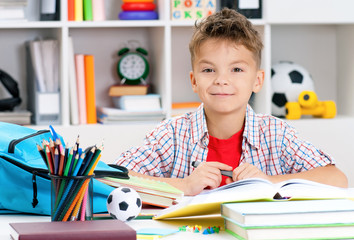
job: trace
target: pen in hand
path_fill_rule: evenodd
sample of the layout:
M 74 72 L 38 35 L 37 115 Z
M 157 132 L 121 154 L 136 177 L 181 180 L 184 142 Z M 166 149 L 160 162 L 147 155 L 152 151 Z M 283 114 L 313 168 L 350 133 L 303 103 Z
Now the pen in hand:
M 229 177 L 233 178 L 232 177 L 232 171 L 222 170 L 220 170 L 221 174 L 221 175 Z M 195 168 L 199 167 L 197 166 L 202 162 L 198 161 L 193 161 L 192 164 L 193 167 Z

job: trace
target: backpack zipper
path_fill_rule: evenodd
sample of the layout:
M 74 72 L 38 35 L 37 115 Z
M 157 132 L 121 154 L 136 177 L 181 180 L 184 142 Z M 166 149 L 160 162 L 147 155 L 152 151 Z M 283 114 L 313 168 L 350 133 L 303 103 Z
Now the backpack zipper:
M 50 130 L 40 130 L 32 134 L 24 136 L 24 137 L 12 140 L 9 144 L 8 151 L 10 153 L 14 153 L 15 148 L 17 144 L 29 138 L 33 137 L 46 133 L 50 132 Z

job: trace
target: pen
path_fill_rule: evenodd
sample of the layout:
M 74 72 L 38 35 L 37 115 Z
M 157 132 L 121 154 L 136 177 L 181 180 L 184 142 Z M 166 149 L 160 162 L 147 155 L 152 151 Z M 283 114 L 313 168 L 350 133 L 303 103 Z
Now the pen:
M 220 170 L 221 174 L 221 175 L 229 177 L 233 178 L 232 177 L 232 171 L 222 170 Z M 194 161 L 193 160 L 192 165 L 194 168 L 198 167 L 198 165 L 202 162 L 198 161 Z

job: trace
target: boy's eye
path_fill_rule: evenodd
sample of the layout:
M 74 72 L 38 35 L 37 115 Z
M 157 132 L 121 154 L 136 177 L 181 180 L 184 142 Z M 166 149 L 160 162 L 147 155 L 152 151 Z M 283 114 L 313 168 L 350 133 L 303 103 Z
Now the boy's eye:
M 242 69 L 238 68 L 233 68 L 233 72 L 242 72 Z
M 202 72 L 207 72 L 205 73 L 213 72 L 213 69 L 207 68 L 205 69 L 203 69 Z

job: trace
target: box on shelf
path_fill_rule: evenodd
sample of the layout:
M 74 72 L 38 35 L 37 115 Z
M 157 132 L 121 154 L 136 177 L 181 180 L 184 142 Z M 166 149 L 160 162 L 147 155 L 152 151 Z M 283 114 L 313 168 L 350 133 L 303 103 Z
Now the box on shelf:
M 148 85 L 122 85 L 116 84 L 118 85 L 112 85 L 109 89 L 109 96 L 114 97 L 122 96 L 127 95 L 143 95 L 147 94 L 148 90 Z
M 184 0 L 171 0 L 171 19 L 174 20 L 195 20 L 203 18 L 210 15 L 216 11 L 216 0 L 202 0 L 198 1 Z

